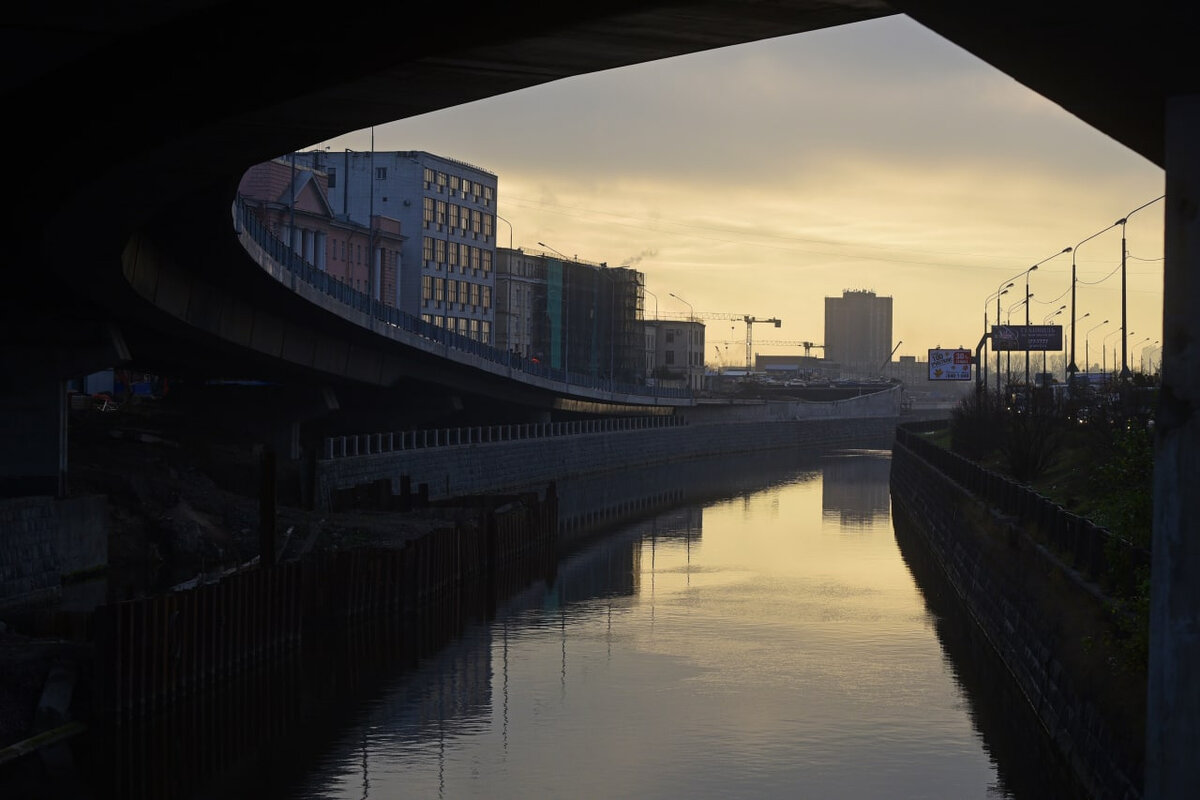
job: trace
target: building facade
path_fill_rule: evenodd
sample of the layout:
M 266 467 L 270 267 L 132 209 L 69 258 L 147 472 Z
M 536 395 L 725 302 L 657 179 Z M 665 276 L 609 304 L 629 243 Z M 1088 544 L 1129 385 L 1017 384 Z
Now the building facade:
M 498 176 L 473 165 L 422 151 L 359 152 L 347 150 L 340 153 L 318 150 L 293 154 L 298 162 L 326 174 L 329 204 L 335 213 L 360 223 L 381 216 L 397 220 L 407 234 L 402 251 L 396 305 L 403 311 L 486 344 L 496 345 L 495 314 L 496 209 Z
M 369 226 L 335 213 L 329 201 L 326 173 L 293 163 L 285 157 L 252 166 L 242 177 L 238 190 L 239 198 L 275 236 L 286 243 L 310 265 L 354 289 L 368 294 L 386 305 L 399 307 L 399 283 L 405 239 L 398 220 L 375 214 Z
M 825 357 L 842 365 L 843 375 L 850 377 L 877 377 L 890 359 L 893 346 L 892 336 L 893 303 L 891 297 L 878 297 L 872 290 L 846 290 L 841 297 L 825 297 Z
M 646 328 L 654 327 L 654 333 L 644 339 L 648 343 L 653 339 L 655 349 L 651 374 L 659 386 L 685 387 L 697 392 L 704 388 L 705 368 L 704 358 L 705 348 L 705 326 L 701 321 L 654 320 L 643 322 Z

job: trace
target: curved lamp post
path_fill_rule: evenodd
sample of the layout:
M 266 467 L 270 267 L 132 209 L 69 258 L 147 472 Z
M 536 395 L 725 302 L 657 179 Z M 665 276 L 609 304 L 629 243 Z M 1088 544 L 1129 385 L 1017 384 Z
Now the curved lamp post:
M 654 298 L 655 304 L 655 311 L 654 316 L 655 320 L 658 320 L 658 300 L 656 294 L 647 289 L 643 285 L 643 290 L 646 294 L 650 294 Z
M 1126 308 L 1126 266 L 1127 254 L 1125 228 L 1129 218 L 1138 211 L 1164 198 L 1163 195 L 1136 208 L 1114 224 L 1120 225 L 1122 230 L 1121 253 L 1121 303 L 1122 327 L 1127 323 Z M 1125 340 L 1123 338 L 1122 347 L 1122 363 L 1121 378 L 1126 381 L 1130 376 L 1130 371 L 1127 362 L 1127 353 Z
M 1064 304 L 1043 319 L 1042 324 L 1047 326 L 1053 318 L 1059 316 L 1068 307 Z M 1043 375 L 1045 375 L 1047 371 L 1047 359 L 1046 350 L 1043 350 Z
M 1106 354 L 1107 352 L 1107 339 L 1113 336 L 1123 332 L 1123 326 L 1105 335 L 1102 340 L 1102 370 L 1107 374 Z M 1114 371 L 1116 368 L 1116 364 L 1115 353 L 1114 356 Z
M 1029 333 L 1028 328 L 1030 324 L 1030 307 L 1028 302 L 1026 302 L 1026 318 L 1025 323 L 1026 327 L 1025 358 L 1025 382 L 1026 392 L 1028 392 L 1030 387 L 1030 377 L 1029 373 L 1030 361 L 1028 335 Z M 1026 295 L 1027 299 L 1032 296 L 1029 290 L 1029 274 L 1033 271 L 1037 270 L 1039 266 L 1060 255 L 1072 252 L 1073 247 L 1067 247 L 1048 257 L 1043 259 L 1032 266 L 1025 272 L 1026 284 Z
M 685 304 L 688 305 L 690 313 L 689 317 L 689 321 L 695 321 L 694 309 L 692 305 L 687 301 L 680 297 L 676 294 L 672 292 L 669 292 L 669 295 L 680 301 Z
M 999 290 L 1008 287 L 1012 287 L 1015 280 L 1026 274 L 1034 268 L 1030 268 L 1022 271 L 1002 282 L 998 287 L 998 293 L 996 298 L 997 306 L 997 325 L 1001 323 L 1000 304 L 999 295 L 1005 293 Z M 1000 360 L 1000 354 L 997 350 L 997 403 L 1001 401 Z M 1028 296 L 1028 285 L 1025 292 Z M 1011 360 L 1011 355 L 1009 355 L 1009 364 Z
M 1105 320 L 1089 329 L 1085 335 L 1085 371 L 1090 373 L 1090 366 L 1091 366 L 1089 349 L 1090 341 L 1090 333 L 1107 324 L 1110 320 L 1106 319 Z
M 1072 262 L 1071 302 L 1072 312 L 1074 316 L 1076 309 L 1076 292 L 1077 276 L 1076 257 L 1073 253 Z M 1076 337 L 1075 324 L 1073 321 L 1071 335 L 1071 352 L 1069 364 L 1067 368 L 1068 373 L 1073 374 L 1079 371 L 1075 363 L 1075 353 Z M 1100 235 L 1120 223 L 1115 223 L 1081 240 L 1074 248 L 1076 254 L 1079 247 L 1084 243 Z
M 988 331 L 988 317 L 987 310 L 992 298 L 996 298 L 997 309 L 996 324 L 1000 324 L 1000 297 L 1008 293 L 1008 289 L 1014 286 L 1013 282 L 1009 282 L 1006 286 L 999 287 L 997 291 L 990 294 L 985 301 L 984 308 L 984 335 L 986 338 Z M 997 395 L 999 396 L 1000 387 L 999 384 L 1000 368 L 999 363 L 999 352 L 995 347 L 993 342 L 992 350 L 996 352 L 997 360 L 996 365 L 997 387 Z M 984 389 L 987 390 L 986 369 L 986 357 L 985 359 L 985 372 Z

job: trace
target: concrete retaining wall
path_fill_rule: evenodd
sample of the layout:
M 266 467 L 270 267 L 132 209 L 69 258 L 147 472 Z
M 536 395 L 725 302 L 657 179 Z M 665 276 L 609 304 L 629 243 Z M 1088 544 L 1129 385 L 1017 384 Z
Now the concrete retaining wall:
M 1104 601 L 1071 570 L 1025 536 L 1014 520 L 1001 517 L 898 440 L 893 446 L 891 481 L 894 514 L 911 522 L 944 572 L 956 595 L 990 642 L 1061 755 L 1091 797 L 1101 800 L 1134 800 L 1141 797 L 1143 732 L 1132 726 L 1115 725 L 1059 656 L 1084 634 L 1085 626 L 1103 627 L 1106 616 Z
M 558 481 L 710 456 L 762 452 L 783 448 L 858 447 L 863 440 L 890 440 L 898 420 L 894 415 L 851 418 L 768 421 L 697 425 L 428 448 L 318 461 L 316 501 L 319 508 L 329 509 L 334 492 L 386 479 L 391 480 L 393 492 L 399 492 L 401 476 L 408 476 L 414 489 L 426 483 L 432 500 L 490 492 L 526 491 Z
M 59 597 L 64 578 L 107 565 L 107 505 L 104 496 L 85 496 L 61 499 L 44 496 L 0 500 L 0 609 L 38 604 Z

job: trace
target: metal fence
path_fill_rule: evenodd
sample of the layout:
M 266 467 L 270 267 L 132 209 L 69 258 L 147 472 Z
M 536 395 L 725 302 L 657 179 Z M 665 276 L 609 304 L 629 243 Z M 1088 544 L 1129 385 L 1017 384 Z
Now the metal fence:
M 683 426 L 687 424 L 681 417 L 669 416 L 612 418 L 591 420 L 412 430 L 327 437 L 322 452 L 323 460 L 379 454 L 438 447 L 473 445 L 563 436 L 598 434 Z
M 691 389 L 620 383 L 595 376 L 553 368 L 436 325 L 373 298 L 368 294 L 337 280 L 308 262 L 288 244 L 273 234 L 239 197 L 234 210 L 236 228 L 250 237 L 263 251 L 265 255 L 296 278 L 349 307 L 397 329 L 494 364 L 502 365 L 526 375 L 563 383 L 576 388 L 593 389 L 631 396 L 691 399 Z

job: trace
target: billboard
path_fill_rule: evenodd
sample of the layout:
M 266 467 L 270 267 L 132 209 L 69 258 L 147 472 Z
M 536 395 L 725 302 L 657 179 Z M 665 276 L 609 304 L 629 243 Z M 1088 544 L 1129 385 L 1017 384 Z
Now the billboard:
M 957 349 L 929 349 L 928 353 L 929 375 L 929 380 L 933 381 L 956 380 L 965 381 L 971 379 L 971 372 L 972 356 L 969 350 L 961 348 Z
M 1062 326 L 1056 325 L 993 325 L 991 338 L 993 351 L 1059 351 L 1063 349 Z

